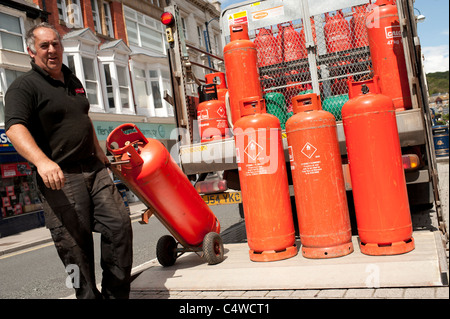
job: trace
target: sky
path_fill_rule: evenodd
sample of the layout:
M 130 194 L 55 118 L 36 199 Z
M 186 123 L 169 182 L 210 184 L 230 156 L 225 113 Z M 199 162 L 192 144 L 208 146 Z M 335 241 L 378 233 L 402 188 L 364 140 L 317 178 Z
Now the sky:
M 416 15 L 421 14 L 427 18 L 422 22 L 418 23 L 417 27 L 423 54 L 424 56 L 424 64 L 425 72 L 428 73 L 449 70 L 449 0 L 415 0 L 414 5 Z M 243 0 L 220 0 L 222 10 L 232 4 L 243 2 Z

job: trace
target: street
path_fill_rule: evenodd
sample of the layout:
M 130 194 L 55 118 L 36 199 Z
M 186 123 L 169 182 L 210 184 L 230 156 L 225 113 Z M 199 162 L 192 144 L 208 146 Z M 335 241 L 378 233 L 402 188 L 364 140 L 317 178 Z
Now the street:
M 67 275 L 54 247 L 52 242 L 0 257 L 0 299 L 49 299 L 64 298 L 74 294 L 74 289 L 66 287 Z M 136 219 L 132 223 L 134 237 L 133 242 L 133 268 L 156 258 L 156 243 L 161 236 L 169 233 L 166 228 L 153 216 L 147 225 L 140 224 Z M 221 224 L 222 231 L 239 222 L 240 218 L 237 205 L 220 205 L 211 207 Z M 100 234 L 94 234 L 94 238 L 96 258 L 96 278 L 98 284 L 101 280 L 100 251 Z

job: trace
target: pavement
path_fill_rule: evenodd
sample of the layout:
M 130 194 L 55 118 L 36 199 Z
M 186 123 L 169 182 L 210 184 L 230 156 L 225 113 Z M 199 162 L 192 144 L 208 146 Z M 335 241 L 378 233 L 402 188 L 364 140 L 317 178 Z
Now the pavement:
M 426 230 L 415 231 L 413 235 L 416 242 L 416 249 L 404 255 L 375 257 L 361 254 L 358 247 L 357 236 L 353 236 L 354 252 L 347 256 L 322 260 L 310 260 L 298 255 L 287 260 L 267 263 L 259 263 L 251 262 L 248 257 L 248 246 L 245 239 L 245 227 L 243 222 L 221 234 L 225 244 L 225 259 L 221 264 L 210 266 L 193 253 L 188 253 L 178 259 L 174 266 L 163 268 L 155 259 L 133 269 L 130 299 L 137 299 L 334 299 L 338 298 L 351 299 L 449 299 L 448 276 L 448 243 L 445 257 L 436 253 L 435 245 L 440 245 L 440 238 L 437 232 Z M 12 253 L 52 242 L 49 230 L 43 227 L 5 237 L 0 238 L 0 256 Z M 142 202 L 130 203 L 130 219 L 138 219 L 146 208 Z M 440 183 L 448 183 L 448 158 L 439 160 L 440 165 L 445 165 L 444 176 L 439 171 Z M 440 193 L 446 214 L 445 218 L 448 226 L 448 187 Z M 371 274 L 382 273 L 381 277 L 371 277 L 376 280 L 368 284 Z M 384 274 L 390 274 L 387 279 Z

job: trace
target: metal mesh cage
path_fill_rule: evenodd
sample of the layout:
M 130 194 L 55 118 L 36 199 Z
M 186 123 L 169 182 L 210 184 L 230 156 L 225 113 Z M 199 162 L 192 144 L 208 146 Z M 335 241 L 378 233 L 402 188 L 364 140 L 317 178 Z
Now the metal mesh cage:
M 312 93 L 314 87 L 319 90 L 323 109 L 333 114 L 337 121 L 341 121 L 341 110 L 343 105 L 348 99 L 348 89 L 347 80 L 357 81 L 371 78 L 371 61 L 367 35 L 365 27 L 365 16 L 368 12 L 368 4 L 364 4 L 310 16 L 311 28 L 306 28 L 302 19 L 287 21 L 259 29 L 249 30 L 249 35 L 256 45 L 258 56 L 258 65 L 261 84 L 266 102 L 268 112 L 275 115 L 279 118 L 283 129 L 286 121 L 292 114 L 292 97 L 301 94 Z M 311 49 L 307 49 L 305 30 L 310 30 L 309 39 L 313 39 L 314 44 L 310 43 Z M 318 76 L 312 77 L 311 72 L 314 68 Z

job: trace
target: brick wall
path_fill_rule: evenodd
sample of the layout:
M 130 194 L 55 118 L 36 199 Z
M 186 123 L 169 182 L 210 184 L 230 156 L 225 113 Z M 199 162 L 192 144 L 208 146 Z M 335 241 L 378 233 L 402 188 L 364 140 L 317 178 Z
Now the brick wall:
M 118 39 L 123 39 L 128 45 L 128 41 L 126 31 L 125 23 L 124 19 L 122 3 L 118 1 L 111 1 L 110 4 L 111 13 L 114 32 L 115 38 Z

